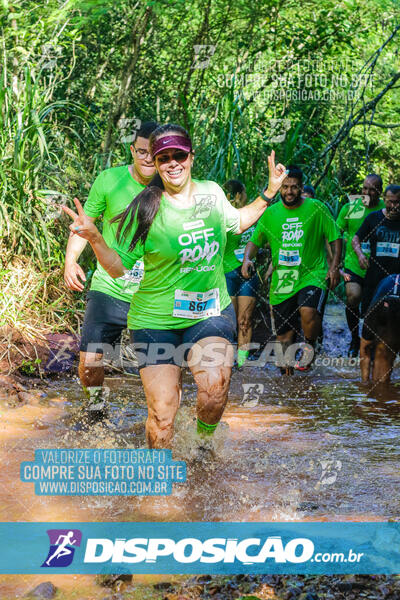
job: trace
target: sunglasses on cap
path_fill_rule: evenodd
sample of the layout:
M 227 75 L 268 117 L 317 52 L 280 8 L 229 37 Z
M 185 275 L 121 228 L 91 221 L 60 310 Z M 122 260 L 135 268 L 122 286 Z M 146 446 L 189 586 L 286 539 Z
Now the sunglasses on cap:
M 159 154 L 154 157 L 154 160 L 158 161 L 160 163 L 167 163 L 172 161 L 173 160 L 180 163 L 184 162 L 188 157 L 189 153 L 181 150 L 176 150 L 172 155 L 166 154 Z

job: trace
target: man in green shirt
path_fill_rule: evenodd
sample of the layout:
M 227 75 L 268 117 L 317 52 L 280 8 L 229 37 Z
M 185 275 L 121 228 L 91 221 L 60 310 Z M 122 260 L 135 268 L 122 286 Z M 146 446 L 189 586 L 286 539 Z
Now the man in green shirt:
M 287 349 L 295 340 L 296 333 L 300 333 L 300 322 L 306 343 L 314 347 L 322 328 L 322 316 L 329 289 L 334 289 L 339 281 L 339 264 L 342 246 L 339 230 L 328 208 L 320 201 L 302 196 L 303 188 L 303 174 L 300 168 L 294 165 L 289 167 L 289 172 L 280 189 L 281 200 L 267 208 L 258 223 L 255 231 L 245 250 L 242 271 L 244 277 L 249 277 L 252 259 L 260 247 L 270 244 L 273 270 L 270 291 L 271 316 L 278 341 Z M 309 346 L 305 346 L 302 359 L 294 366 L 300 370 L 307 370 L 314 354 Z M 331 245 L 333 256 L 329 269 L 326 261 L 325 240 Z M 284 364 L 281 371 L 290 374 L 293 365 Z
M 359 326 L 360 312 L 359 308 L 366 271 L 361 268 L 357 257 L 351 243 L 354 236 L 368 215 L 372 212 L 385 208 L 384 202 L 380 197 L 383 185 L 381 177 L 377 174 L 370 174 L 365 178 L 362 189 L 362 195 L 352 199 L 342 207 L 337 219 L 337 225 L 344 234 L 346 245 L 343 276 L 345 281 L 346 297 L 346 317 L 351 336 L 351 342 L 349 347 L 348 356 L 357 357 L 360 347 Z M 362 250 L 369 254 L 368 241 Z
M 227 233 L 227 240 L 223 259 L 223 263 L 228 292 L 235 310 L 238 328 L 237 337 L 237 365 L 240 369 L 246 361 L 249 354 L 248 347 L 252 339 L 252 317 L 260 284 L 259 275 L 255 272 L 250 280 L 244 279 L 241 273 L 241 269 L 245 246 L 250 239 L 255 229 L 255 224 L 240 235 L 236 235 L 230 232 Z M 236 208 L 240 208 L 248 203 L 247 193 L 244 184 L 238 180 L 231 179 L 223 185 L 228 199 Z
M 102 361 L 104 350 L 110 346 L 114 346 L 120 340 L 122 331 L 127 327 L 127 317 L 132 296 L 138 289 L 143 273 L 143 262 L 138 260 L 132 269 L 130 278 L 113 279 L 98 263 L 92 278 L 83 324 L 80 349 L 79 376 L 85 393 L 89 400 L 87 416 L 89 421 L 101 418 L 105 413 L 104 372 Z M 155 168 L 149 149 L 149 136 L 159 125 L 155 122 L 146 122 L 141 125 L 131 149 L 133 164 L 107 169 L 100 173 L 93 184 L 84 207 L 85 213 L 94 222 L 98 217 L 103 216 L 103 237 L 110 246 L 118 246 L 115 239 L 117 224 L 111 224 L 110 220 L 125 210 L 135 196 L 142 191 L 155 175 Z M 72 232 L 67 245 L 64 276 L 65 283 L 69 289 L 82 292 L 84 288 L 85 275 L 77 260 L 88 242 Z

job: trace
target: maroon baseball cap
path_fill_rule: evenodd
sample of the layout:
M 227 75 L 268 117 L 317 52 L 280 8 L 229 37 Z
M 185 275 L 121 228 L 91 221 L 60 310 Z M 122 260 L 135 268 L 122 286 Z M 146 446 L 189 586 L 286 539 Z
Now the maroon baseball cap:
M 154 144 L 152 150 L 152 157 L 154 158 L 156 155 L 164 150 L 172 148 L 181 150 L 188 153 L 192 151 L 191 141 L 187 138 L 181 135 L 167 135 L 157 139 Z

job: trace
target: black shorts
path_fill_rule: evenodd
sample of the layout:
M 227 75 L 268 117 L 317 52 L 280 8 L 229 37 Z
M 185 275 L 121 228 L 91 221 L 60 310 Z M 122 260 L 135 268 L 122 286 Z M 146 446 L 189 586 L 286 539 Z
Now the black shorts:
M 82 330 L 82 334 L 80 346 L 80 351 L 103 354 L 105 344 L 112 346 L 120 340 L 122 331 L 127 328 L 127 319 L 130 303 L 117 299 L 102 292 L 91 290 L 87 296 L 87 302 Z
M 236 334 L 236 316 L 232 303 L 217 316 L 210 317 L 200 322 L 185 328 L 175 329 L 147 329 L 130 330 L 131 340 L 139 365 L 139 369 L 152 365 L 171 364 L 179 366 L 187 366 L 186 362 L 188 353 L 191 347 L 200 340 L 209 337 L 223 337 L 233 344 Z
M 293 330 L 299 333 L 301 329 L 300 322 L 300 307 L 306 307 L 315 308 L 322 317 L 323 315 L 329 291 L 315 286 L 307 286 L 300 290 L 293 296 L 282 302 L 276 305 L 271 305 L 271 314 L 272 328 L 275 335 L 281 335 Z
M 356 283 L 363 287 L 364 283 L 364 278 L 350 270 L 350 269 L 345 268 L 344 271 L 346 273 L 350 275 L 350 280 L 345 282 L 346 283 Z
M 362 293 L 360 311 L 362 319 L 363 318 L 365 318 L 372 300 L 374 296 L 375 290 L 377 288 L 369 286 L 365 286 L 363 289 Z

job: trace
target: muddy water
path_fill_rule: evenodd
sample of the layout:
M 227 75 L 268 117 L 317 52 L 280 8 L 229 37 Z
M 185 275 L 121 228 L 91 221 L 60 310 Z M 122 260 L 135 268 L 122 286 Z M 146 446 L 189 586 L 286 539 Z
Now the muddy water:
M 212 452 L 199 452 L 195 440 L 195 387 L 189 375 L 184 375 L 184 398 L 177 419 L 173 453 L 175 459 L 187 460 L 187 483 L 174 486 L 174 493 L 167 498 L 43 497 L 34 495 L 33 484 L 19 482 L 19 465 L 22 460 L 32 460 L 34 448 L 109 447 L 145 447 L 144 426 L 146 406 L 140 380 L 134 377 L 113 377 L 107 379 L 111 401 L 111 417 L 106 428 L 97 426 L 88 433 L 74 432 L 70 424 L 70 415 L 81 402 L 80 386 L 75 378 L 49 383 L 45 391 L 39 390 L 35 403 L 16 408 L 1 407 L 3 427 L 1 433 L 0 509 L 2 521 L 188 521 L 385 520 L 400 514 L 400 381 L 396 367 L 390 386 L 360 385 L 358 366 L 344 365 L 331 359 L 345 353 L 347 341 L 341 308 L 328 306 L 325 328 L 324 351 L 325 361 L 311 372 L 282 378 L 271 363 L 265 367 L 249 366 L 233 374 L 229 404 L 215 436 Z M 32 578 L 14 578 L 15 594 L 26 592 Z M 1 580 L 6 594 L 11 594 L 8 577 Z M 70 586 L 72 576 L 60 579 Z M 85 591 L 87 577 L 79 579 Z M 254 389 L 250 397 L 246 385 Z

